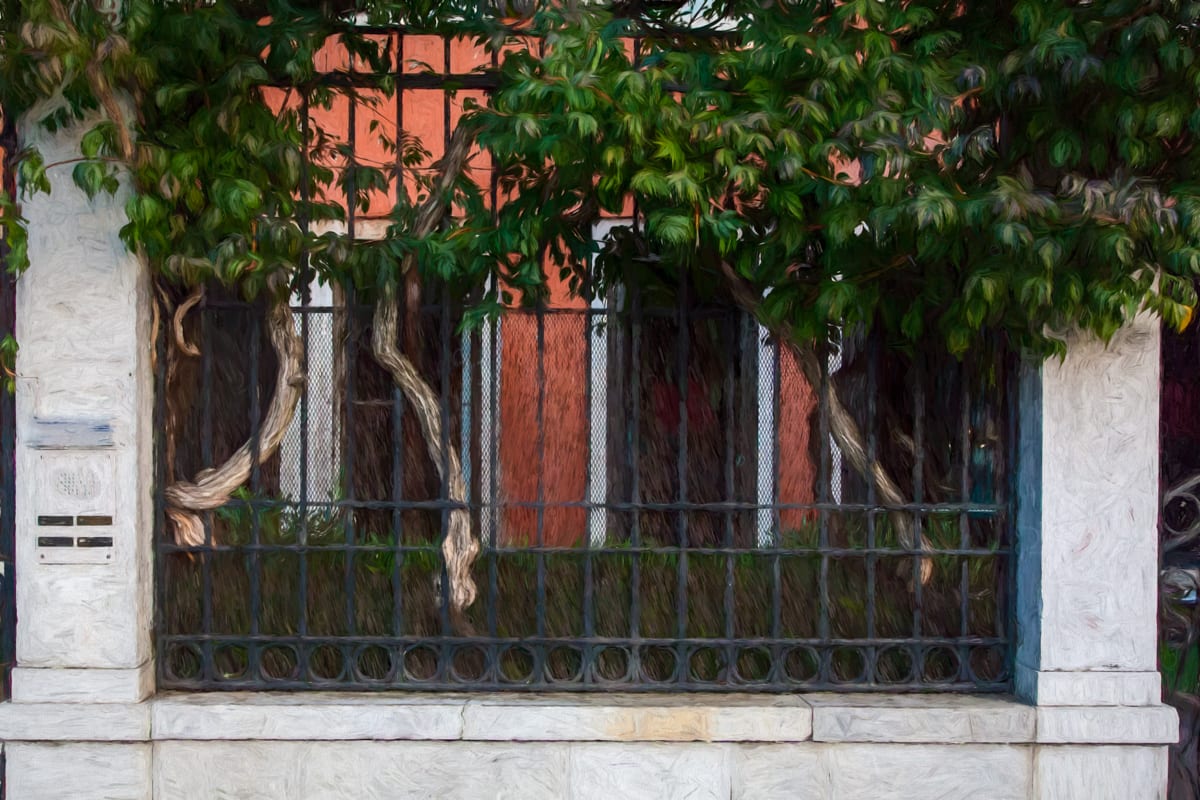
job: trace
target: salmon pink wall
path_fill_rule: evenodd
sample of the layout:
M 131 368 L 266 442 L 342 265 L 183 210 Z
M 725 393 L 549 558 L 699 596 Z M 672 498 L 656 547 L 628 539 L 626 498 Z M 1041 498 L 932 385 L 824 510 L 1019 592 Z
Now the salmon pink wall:
M 539 538 L 547 547 L 581 544 L 587 518 L 584 508 L 563 506 L 585 500 L 589 425 L 584 383 L 588 376 L 583 314 L 553 312 L 584 309 L 587 303 L 571 294 L 555 269 L 549 269 L 549 312 L 543 316 L 545 390 L 538 398 L 538 316 L 519 311 L 506 315 L 501 324 L 501 377 L 499 411 L 499 501 L 505 505 L 499 539 L 507 544 L 536 544 Z M 442 155 L 446 136 L 444 93 L 437 89 L 408 89 L 389 99 L 381 92 L 363 91 L 356 102 L 338 95 L 330 108 L 312 108 L 312 120 L 337 140 L 347 141 L 352 122 L 355 132 L 355 155 L 358 162 L 392 170 L 397 156 L 385 147 L 380 136 L 396 139 L 397 120 L 431 152 L 427 161 L 416 169 L 429 169 Z M 779 498 L 782 503 L 812 503 L 815 471 L 809 452 L 809 420 L 816 398 L 789 353 L 782 358 L 776 419 L 779 426 Z M 448 55 L 443 38 L 432 36 L 392 37 L 389 46 L 406 74 L 446 70 L 448 56 L 451 73 L 462 74 L 490 63 L 490 56 L 467 40 L 451 41 Z M 386 219 L 396 199 L 394 185 L 391 192 L 372 192 L 368 211 L 355 211 L 358 220 Z M 346 51 L 333 44 L 324 50 L 317 65 L 324 70 L 347 69 Z M 490 185 L 490 164 L 485 154 L 474 153 L 470 161 L 471 174 L 480 185 Z M 461 91 L 450 99 L 451 127 L 459 119 L 465 98 L 484 99 L 481 92 Z M 780 514 L 784 530 L 800 526 L 811 512 L 793 509 Z M 412 170 L 405 169 L 403 178 L 410 199 L 415 197 L 416 181 Z M 543 435 L 540 449 L 538 428 L 540 398 Z M 540 501 L 547 506 L 540 516 L 531 505 Z M 286 95 L 286 103 L 299 105 L 298 98 Z M 282 104 L 285 94 L 277 91 L 273 96 Z M 329 166 L 342 167 L 340 158 Z

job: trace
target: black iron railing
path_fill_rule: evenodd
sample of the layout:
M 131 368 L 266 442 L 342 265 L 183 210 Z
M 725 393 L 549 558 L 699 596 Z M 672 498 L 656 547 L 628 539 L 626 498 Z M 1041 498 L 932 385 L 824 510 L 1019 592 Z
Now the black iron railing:
M 182 547 L 165 522 L 158 536 L 160 685 L 173 688 L 640 689 L 744 690 L 851 689 L 1000 691 L 1009 687 L 1012 542 L 1009 479 L 1011 414 L 1003 375 L 984 381 L 968 366 L 889 353 L 876 339 L 847 339 L 823 354 L 822 386 L 811 387 L 786 349 L 780 350 L 745 315 L 721 305 L 643 308 L 633 289 L 590 307 L 510 311 L 474 330 L 460 333 L 461 305 L 448 301 L 427 306 L 403 325 L 406 349 L 441 399 L 446 443 L 461 457 L 472 529 L 483 545 L 472 572 L 479 599 L 459 615 L 450 606 L 440 545 L 450 502 L 408 403 L 370 356 L 370 310 L 333 291 L 316 305 L 303 291 L 293 314 L 308 352 L 308 388 L 279 454 L 255 470 L 244 493 L 205 518 L 205 544 Z M 262 309 L 210 296 L 188 330 L 202 355 L 184 364 L 161 358 L 159 388 L 163 483 L 224 460 L 261 422 L 275 367 L 263 334 Z M 878 483 L 853 463 L 830 428 L 829 382 L 856 422 L 866 454 L 907 494 L 901 504 L 881 502 Z
M 608 296 L 508 312 L 462 333 L 465 299 L 426 285 L 418 308 L 405 308 L 399 343 L 439 399 L 444 452 L 456 452 L 467 490 L 466 502 L 452 501 L 406 397 L 371 356 L 371 298 L 354 288 L 313 285 L 305 275 L 295 285 L 294 320 L 305 346 L 308 383 L 280 452 L 253 470 L 246 487 L 224 507 L 204 515 L 204 544 L 181 546 L 163 511 L 162 488 L 221 462 L 259 432 L 277 365 L 264 330 L 265 309 L 210 291 L 183 327 L 199 358 L 162 342 L 158 360 L 159 502 L 157 659 L 161 687 L 197 689 L 293 688 L 738 690 L 855 689 L 999 691 L 1010 688 L 1012 539 L 1010 473 L 1013 420 L 1005 359 L 989 359 L 990 368 L 891 349 L 876 339 L 850 333 L 818 352 L 822 375 L 806 377 L 794 357 L 720 297 L 697 298 L 695 287 L 616 286 Z M 322 111 L 310 88 L 288 94 L 305 121 L 345 130 L 344 165 L 381 163 L 358 133 L 362 114 L 394 141 L 398 130 L 425 125 L 426 148 L 448 143 L 454 116 L 452 89 L 483 94 L 493 79 L 472 69 L 496 62 L 450 41 L 379 30 L 396 70 L 394 96 L 371 91 L 379 77 L 335 69 L 321 91 L 356 94 Z M 464 508 L 482 549 L 470 572 L 479 597 L 462 612 L 453 607 L 441 547 L 450 512 Z M 368 239 L 412 173 L 398 155 L 366 210 L 347 198 L 345 232 Z M 852 443 L 832 420 L 831 384 L 858 434 Z M 496 178 L 479 162 L 474 175 L 496 204 Z M 442 73 L 403 66 L 415 57 Z M 877 475 L 886 474 L 894 491 L 884 493 Z M 355 197 L 353 178 L 336 184 Z

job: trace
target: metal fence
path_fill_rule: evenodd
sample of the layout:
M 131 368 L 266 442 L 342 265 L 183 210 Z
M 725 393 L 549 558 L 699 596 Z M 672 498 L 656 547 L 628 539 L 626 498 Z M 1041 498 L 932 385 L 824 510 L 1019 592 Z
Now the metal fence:
M 277 365 L 264 331 L 264 310 L 211 290 L 184 326 L 200 357 L 160 352 L 158 394 L 160 529 L 157 536 L 159 684 L 164 688 L 597 689 L 659 690 L 938 689 L 986 691 L 1009 689 L 1012 652 L 1009 374 L 1001 357 L 987 369 L 892 350 L 879 340 L 847 333 L 819 354 L 825 374 L 810 382 L 792 355 L 721 298 L 630 284 L 605 297 L 509 311 L 464 333 L 459 326 L 470 300 L 427 285 L 421 307 L 404 311 L 400 345 L 440 399 L 445 444 L 462 465 L 472 532 L 483 545 L 472 572 L 480 596 L 463 614 L 452 613 L 440 545 L 452 503 L 405 397 L 370 355 L 370 296 L 302 281 L 296 286 L 294 321 L 305 343 L 307 385 L 279 453 L 253 471 L 248 487 L 223 508 L 206 515 L 203 546 L 176 545 L 161 511 L 162 487 L 218 463 L 258 432 Z M 330 183 L 347 191 L 345 231 L 353 238 L 372 237 L 406 186 L 412 193 L 414 168 L 376 142 L 410 130 L 438 157 L 465 95 L 484 99 L 495 60 L 463 41 L 377 30 L 394 67 L 394 95 L 378 92 L 376 77 L 350 71 L 346 54 L 329 53 L 325 86 L 278 94 L 326 130 L 325 150 L 346 157 L 334 170 L 365 164 L 385 170 L 387 187 L 356 195 L 354 179 Z M 904 497 L 892 497 L 840 447 L 825 390 L 832 383 L 860 433 L 858 445 Z M 482 155 L 472 173 L 496 203 L 496 181 Z
M 777 348 L 751 320 L 729 307 L 685 301 L 675 308 L 643 307 L 637 286 L 599 305 L 510 311 L 472 331 L 459 332 L 462 305 L 447 298 L 405 320 L 407 350 L 441 398 L 447 443 L 460 455 L 473 531 L 484 545 L 472 571 L 480 598 L 460 616 L 448 609 L 440 538 L 451 503 L 404 397 L 370 356 L 370 310 L 335 293 L 302 299 L 293 310 L 307 348 L 309 384 L 281 452 L 255 471 L 245 493 L 206 517 L 203 546 L 177 546 L 164 526 L 158 537 L 160 686 L 196 689 L 294 688 L 736 690 L 859 689 L 992 691 L 1010 688 L 1012 519 L 1008 486 L 1012 418 L 1003 368 L 984 382 L 971 367 L 892 353 L 875 338 L 851 337 L 827 349 L 821 386 L 810 386 L 787 350 Z M 262 309 L 208 295 L 190 333 L 203 355 L 159 375 L 159 430 L 170 430 L 172 464 L 159 452 L 162 472 L 185 477 L 228 456 L 261 421 L 275 368 L 262 328 Z M 902 504 L 881 502 L 877 482 L 859 473 L 832 433 L 826 383 L 832 382 L 860 430 L 867 455 L 907 493 Z M 901 530 L 920 534 L 906 547 Z

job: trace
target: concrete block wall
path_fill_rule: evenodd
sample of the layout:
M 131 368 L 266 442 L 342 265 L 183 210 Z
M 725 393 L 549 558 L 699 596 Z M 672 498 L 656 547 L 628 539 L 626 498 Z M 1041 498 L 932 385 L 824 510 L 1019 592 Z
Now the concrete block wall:
M 1014 798 L 1134 800 L 1165 797 L 1166 745 L 1178 735 L 1175 711 L 1161 704 L 1155 648 L 1158 384 L 1158 327 L 1148 318 L 1137 318 L 1107 346 L 1082 336 L 1072 339 L 1066 359 L 1024 369 L 1020 395 L 1016 696 L 1005 698 L 925 696 L 633 697 L 155 694 L 152 659 L 151 289 L 146 269 L 119 242 L 122 196 L 89 203 L 70 183 L 68 165 L 50 170 L 55 192 L 29 201 L 31 270 L 19 282 L 17 555 L 19 629 L 12 701 L 0 706 L 7 797 L 17 800 L 254 797 L 369 798 L 427 797 Z M 79 563 L 39 545 L 39 516 L 111 517 L 103 532 L 113 543 Z M 77 134 L 37 138 L 49 163 L 75 150 Z

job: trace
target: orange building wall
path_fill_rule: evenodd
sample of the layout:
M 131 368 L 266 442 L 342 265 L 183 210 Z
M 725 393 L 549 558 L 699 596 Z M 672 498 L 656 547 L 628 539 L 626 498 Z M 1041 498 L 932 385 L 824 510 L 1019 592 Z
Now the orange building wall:
M 588 376 L 583 314 L 544 314 L 544 391 L 542 403 L 543 447 L 538 448 L 538 318 L 531 313 L 513 312 L 501 321 L 499 500 L 504 505 L 500 538 L 506 544 L 539 542 L 539 513 L 528 504 L 543 503 L 540 541 L 547 546 L 569 546 L 581 543 L 586 523 L 585 509 L 560 505 L 585 500 L 589 423 L 583 383 Z M 360 102 L 339 95 L 329 109 L 313 108 L 313 120 L 336 138 L 346 141 L 353 116 L 357 162 L 392 169 L 397 156 L 382 145 L 380 135 L 395 139 L 398 115 L 405 130 L 419 138 L 431 156 L 417 169 L 427 169 L 442 156 L 446 136 L 444 96 L 442 90 L 405 90 L 390 99 L 380 92 L 362 92 Z M 815 470 L 809 455 L 809 418 L 816 400 L 790 354 L 784 354 L 776 418 L 779 429 L 779 501 L 786 503 L 812 503 Z M 448 59 L 443 39 L 432 36 L 393 37 L 391 45 L 405 73 L 445 70 Z M 468 41 L 452 41 L 449 52 L 450 71 L 459 75 L 490 63 L 490 56 Z M 373 192 L 367 212 L 355 211 L 359 234 L 371 220 L 386 220 L 396 199 L 395 186 L 391 192 Z M 555 270 L 549 270 L 550 308 L 583 310 L 587 303 L 571 294 Z M 490 185 L 490 164 L 486 155 L 477 153 L 469 161 L 472 176 L 481 186 Z M 332 45 L 325 50 L 318 66 L 322 71 L 346 68 L 345 52 Z M 450 100 L 451 126 L 457 121 L 467 97 L 483 101 L 482 93 L 461 91 Z M 781 520 L 785 530 L 802 524 L 809 511 L 783 511 Z M 404 169 L 404 184 L 410 198 L 415 200 L 416 182 L 412 170 Z M 298 99 L 289 95 L 287 102 L 298 106 Z

